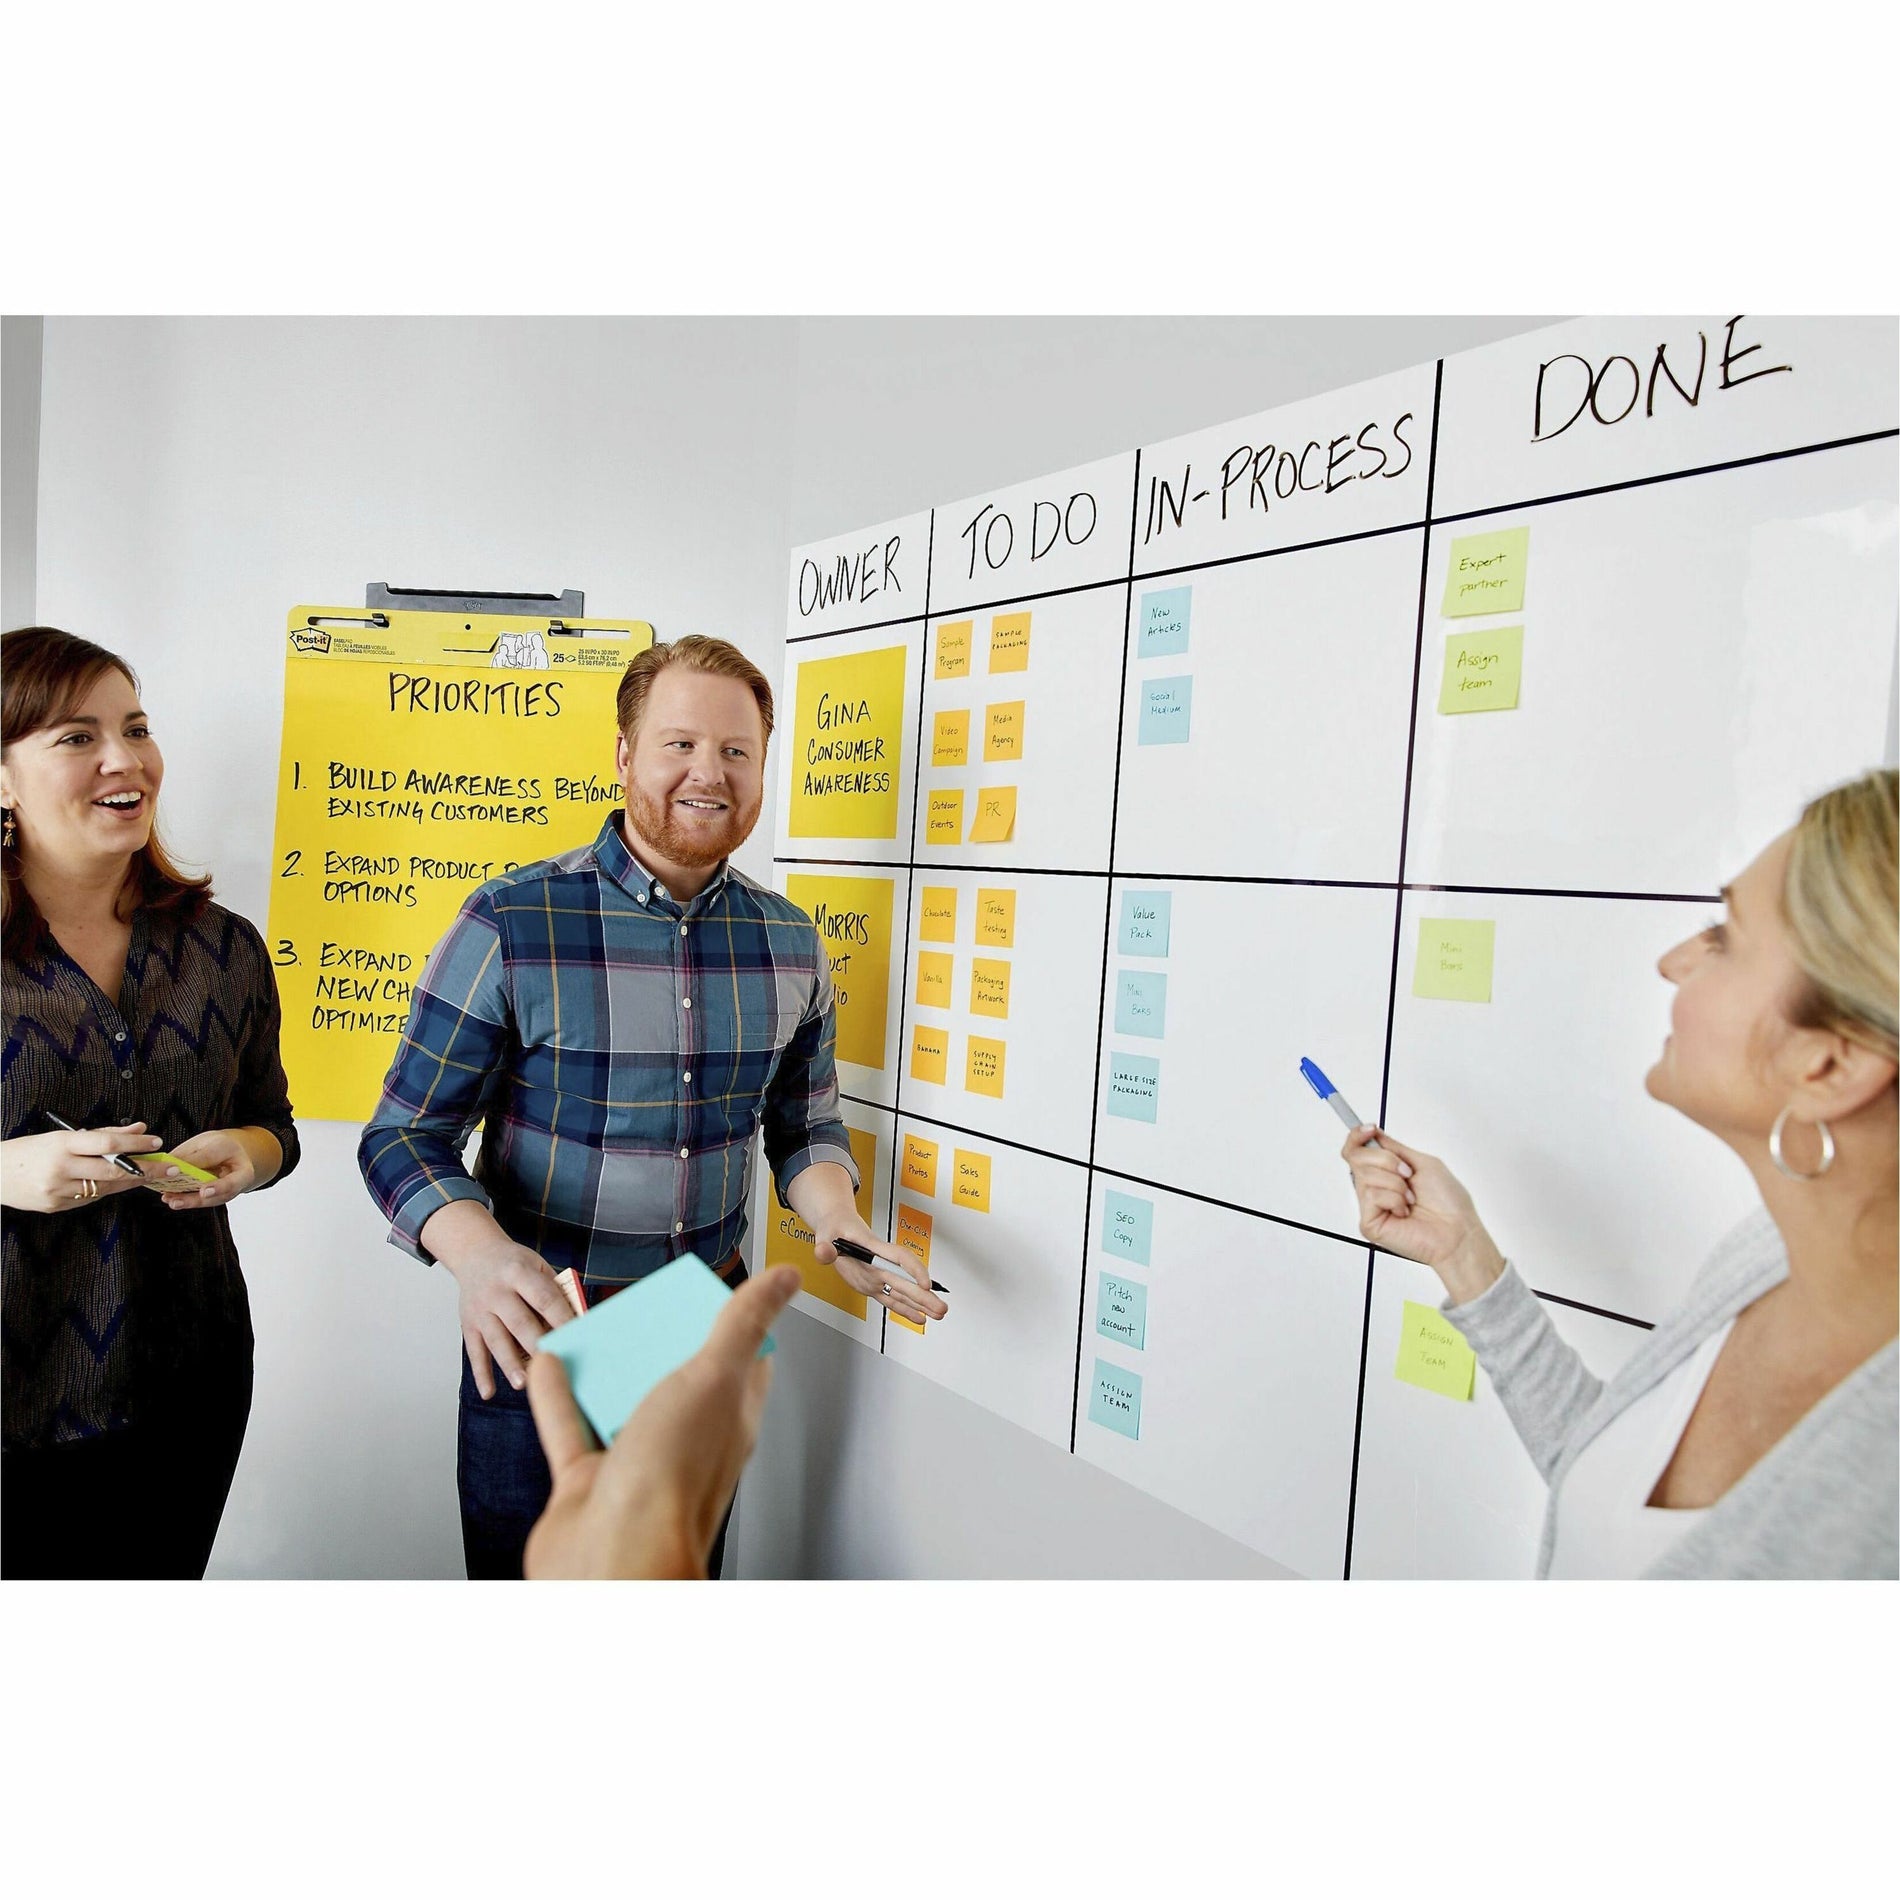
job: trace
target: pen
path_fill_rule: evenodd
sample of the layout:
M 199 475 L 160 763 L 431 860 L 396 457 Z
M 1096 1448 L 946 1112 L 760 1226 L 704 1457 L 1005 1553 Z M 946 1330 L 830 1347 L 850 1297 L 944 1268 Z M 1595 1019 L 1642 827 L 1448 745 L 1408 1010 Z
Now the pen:
M 142 1182 L 150 1180 L 138 1166 L 121 1154 L 113 1153 L 104 1157 L 123 1172 Z M 42 1110 L 45 1117 L 57 1128 L 66 1132 L 82 1132 L 51 1111 Z
M 1300 1071 L 1314 1091 L 1349 1129 L 1363 1125 L 1362 1120 L 1319 1067 L 1309 1059 L 1301 1058 Z M 1367 1145 L 1377 1147 L 1381 1145 L 1375 1140 Z
M 833 1243 L 837 1252 L 868 1265 L 885 1264 L 881 1259 L 859 1243 L 839 1238 Z M 947 1287 L 933 1280 L 929 1282 L 930 1290 L 940 1293 L 947 1292 Z M 892 1290 L 887 1284 L 883 1290 L 887 1292 Z

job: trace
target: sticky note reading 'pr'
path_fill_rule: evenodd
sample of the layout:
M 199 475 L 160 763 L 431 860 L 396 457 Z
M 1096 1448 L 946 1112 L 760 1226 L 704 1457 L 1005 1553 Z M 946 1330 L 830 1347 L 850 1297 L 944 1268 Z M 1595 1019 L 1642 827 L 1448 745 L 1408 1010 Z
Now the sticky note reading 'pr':
M 1169 952 L 1171 920 L 1171 892 L 1150 890 L 1127 890 L 1122 893 L 1119 925 L 1118 946 L 1121 954 L 1164 958 Z
M 1511 710 L 1517 708 L 1521 673 L 1523 627 L 1512 626 L 1490 630 L 1454 633 L 1447 636 L 1438 710 L 1441 714 Z
M 1154 1208 L 1151 1201 L 1115 1190 L 1107 1190 L 1104 1197 L 1100 1244 L 1101 1251 L 1114 1257 L 1147 1266 L 1150 1262 Z
M 1189 643 L 1192 589 L 1189 585 L 1143 594 L 1140 598 L 1137 653 L 1140 659 L 1186 653 Z
M 1142 1380 L 1141 1376 L 1097 1359 L 1094 1368 L 1094 1381 L 1089 1410 L 1090 1422 L 1115 1431 L 1132 1440 L 1139 1440 Z
M 1400 1380 L 1454 1400 L 1469 1402 L 1474 1392 L 1476 1357 L 1458 1329 L 1435 1308 L 1407 1300 L 1404 1304 L 1395 1376 Z
M 1124 970 L 1118 980 L 1115 1026 L 1118 1034 L 1159 1039 L 1165 1034 L 1167 977 L 1158 972 Z
M 1138 744 L 1144 746 L 1188 743 L 1191 734 L 1192 676 L 1177 676 L 1142 682 Z
M 1027 612 L 994 616 L 992 620 L 989 651 L 989 671 L 993 674 L 1027 671 L 1029 661 L 1031 615 Z
M 1143 1285 L 1105 1272 L 1098 1282 L 1097 1330 L 1100 1335 L 1136 1349 L 1145 1349 L 1145 1319 L 1147 1288 Z
M 996 888 L 979 888 L 976 895 L 976 916 L 975 937 L 978 944 L 988 947 L 1013 948 L 1017 893 L 1014 889 Z
M 938 627 L 935 672 L 936 679 L 965 677 L 969 675 L 973 634 L 973 622 L 967 620 L 942 624 Z
M 978 788 L 975 794 L 976 814 L 970 833 L 969 842 L 1007 842 L 1012 838 L 1017 806 L 1017 788 L 1013 786 Z
M 921 892 L 919 936 L 923 942 L 955 943 L 958 893 L 954 887 L 925 887 Z
M 963 792 L 959 789 L 951 791 L 936 790 L 930 793 L 926 831 L 927 841 L 934 845 L 955 845 L 960 841 L 962 828 Z
M 937 1143 L 914 1135 L 906 1135 L 903 1143 L 900 1182 L 902 1188 L 929 1198 L 935 1198 L 939 1147 Z
M 1495 925 L 1493 920 L 1425 918 L 1421 919 L 1412 994 L 1419 997 L 1480 1003 L 1491 1002 Z
M 961 766 L 967 764 L 970 715 L 968 708 L 951 711 L 942 711 L 935 714 L 933 724 L 932 763 L 935 767 Z
M 1152 1059 L 1110 1052 L 1105 1105 L 1109 1115 L 1153 1124 L 1157 1119 L 1158 1093 L 1158 1063 Z
M 1528 527 L 1456 538 L 1451 543 L 1442 613 L 1447 616 L 1520 612 L 1523 608 L 1528 547 Z
M 990 1211 L 991 1159 L 989 1155 L 956 1149 L 953 1155 L 953 1203 L 986 1213 Z
M 910 1074 L 918 1081 L 942 1085 L 946 1084 L 949 1037 L 947 1032 L 920 1026 L 913 1028 Z

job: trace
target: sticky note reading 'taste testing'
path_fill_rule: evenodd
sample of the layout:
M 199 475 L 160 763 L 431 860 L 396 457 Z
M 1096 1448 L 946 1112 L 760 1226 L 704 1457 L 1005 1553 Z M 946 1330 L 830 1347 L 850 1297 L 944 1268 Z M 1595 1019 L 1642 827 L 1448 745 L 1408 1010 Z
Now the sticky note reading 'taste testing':
M 1474 1389 L 1476 1362 L 1474 1353 L 1456 1327 L 1433 1307 L 1405 1300 L 1395 1376 L 1402 1381 L 1457 1401 L 1470 1402 Z
M 1480 1003 L 1491 1002 L 1495 924 L 1492 920 L 1427 918 L 1420 919 L 1417 956 L 1412 992 L 1417 997 Z

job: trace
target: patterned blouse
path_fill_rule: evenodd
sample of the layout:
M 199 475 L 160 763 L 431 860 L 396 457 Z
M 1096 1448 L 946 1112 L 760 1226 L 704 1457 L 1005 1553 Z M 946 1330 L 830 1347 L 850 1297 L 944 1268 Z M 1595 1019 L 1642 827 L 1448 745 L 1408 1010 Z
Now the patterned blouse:
M 6 1138 L 49 1132 L 46 1109 L 81 1129 L 141 1120 L 169 1145 L 210 1129 L 256 1126 L 269 1130 L 284 1150 L 279 1180 L 298 1164 L 299 1147 L 279 1053 L 280 1006 L 265 945 L 253 925 L 214 903 L 185 925 L 171 912 L 136 912 L 120 997 L 109 1000 L 51 938 L 27 961 L 3 960 L 0 1128 Z M 173 1213 L 154 1192 L 130 1190 L 52 1214 L 7 1210 L 0 1343 L 5 1447 L 44 1446 L 122 1428 L 210 1374 L 247 1367 L 252 1344 L 249 1304 L 225 1208 Z

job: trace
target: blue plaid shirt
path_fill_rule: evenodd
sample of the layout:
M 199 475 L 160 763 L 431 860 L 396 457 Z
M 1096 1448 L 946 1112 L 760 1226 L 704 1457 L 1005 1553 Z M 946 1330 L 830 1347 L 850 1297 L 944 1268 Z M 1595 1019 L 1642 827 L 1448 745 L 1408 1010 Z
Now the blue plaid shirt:
M 745 1235 L 752 1135 L 760 1129 L 780 1194 L 813 1162 L 838 1162 L 858 1181 L 839 1107 L 835 1065 L 835 1009 L 828 954 L 806 914 L 727 865 L 691 903 L 677 903 L 627 850 L 616 813 L 591 844 L 495 878 L 474 891 L 424 969 L 380 1102 L 359 1143 L 358 1161 L 371 1194 L 392 1224 L 391 1243 L 427 1261 L 419 1231 L 434 1212 L 455 1198 L 481 1199 L 511 1238 L 604 1291 L 627 1285 L 688 1250 L 719 1266 Z M 478 1120 L 484 1133 L 472 1176 L 460 1153 Z

